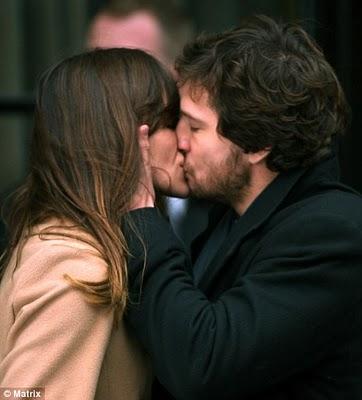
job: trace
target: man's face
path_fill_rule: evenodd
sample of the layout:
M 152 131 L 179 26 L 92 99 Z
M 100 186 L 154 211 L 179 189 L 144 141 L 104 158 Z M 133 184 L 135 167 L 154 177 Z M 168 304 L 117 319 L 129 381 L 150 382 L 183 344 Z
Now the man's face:
M 217 132 L 218 116 L 214 109 L 210 107 L 209 96 L 205 89 L 201 88 L 191 93 L 189 84 L 185 83 L 180 89 L 180 102 L 181 115 L 176 131 L 178 139 L 178 147 L 185 155 L 184 169 L 186 178 L 191 194 L 197 197 L 210 198 L 230 204 L 241 199 L 249 187 L 250 174 L 249 165 L 245 159 L 243 151 L 237 146 Z
M 127 15 L 114 16 L 103 12 L 98 13 L 92 22 L 88 34 L 88 48 L 110 48 L 115 47 L 138 48 L 150 53 L 161 61 L 166 62 L 166 56 L 164 53 L 164 34 L 159 21 L 152 13 L 146 10 L 137 10 Z

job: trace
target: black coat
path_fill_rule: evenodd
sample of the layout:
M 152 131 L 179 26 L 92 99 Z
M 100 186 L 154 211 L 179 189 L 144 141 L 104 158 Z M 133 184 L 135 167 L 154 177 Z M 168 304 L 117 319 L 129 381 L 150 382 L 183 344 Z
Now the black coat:
M 207 270 L 198 289 L 193 285 L 191 260 L 167 224 L 155 209 L 142 209 L 131 213 L 147 247 L 146 268 L 143 262 L 143 245 L 128 232 L 128 236 L 132 256 L 129 262 L 129 279 L 132 302 L 127 317 L 135 332 L 151 356 L 156 376 L 176 399 L 314 400 L 319 399 L 362 400 L 362 201 L 360 196 L 334 180 L 334 160 L 330 159 L 306 170 L 302 169 L 279 175 L 254 202 L 233 228 L 228 241 L 222 247 Z M 210 228 L 194 246 L 196 254 L 224 211 L 219 209 L 210 222 Z M 167 398 L 160 391 L 156 399 Z

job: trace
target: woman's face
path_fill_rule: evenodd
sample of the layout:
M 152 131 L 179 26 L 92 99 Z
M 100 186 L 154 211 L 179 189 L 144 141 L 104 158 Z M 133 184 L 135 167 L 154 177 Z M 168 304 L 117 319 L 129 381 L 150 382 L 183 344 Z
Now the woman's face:
M 184 157 L 182 153 L 178 151 L 176 134 L 174 130 L 167 128 L 161 128 L 156 131 L 149 137 L 150 149 L 150 158 L 152 169 L 153 182 L 156 189 L 166 195 L 178 197 L 187 197 L 189 193 L 189 189 L 186 182 L 183 169 Z

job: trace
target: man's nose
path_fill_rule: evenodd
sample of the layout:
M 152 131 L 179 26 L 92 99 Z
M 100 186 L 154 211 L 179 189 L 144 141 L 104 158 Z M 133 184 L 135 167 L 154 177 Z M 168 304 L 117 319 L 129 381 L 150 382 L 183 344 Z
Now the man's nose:
M 180 127 L 181 124 L 179 124 L 176 129 L 177 140 L 178 150 L 184 153 L 189 152 L 190 150 L 190 135 L 184 128 L 183 130 L 181 125 Z

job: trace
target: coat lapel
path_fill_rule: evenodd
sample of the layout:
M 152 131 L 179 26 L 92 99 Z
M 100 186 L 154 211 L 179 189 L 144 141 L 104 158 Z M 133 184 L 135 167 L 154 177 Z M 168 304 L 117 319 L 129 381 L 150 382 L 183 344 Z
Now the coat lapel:
M 230 258 L 249 236 L 259 228 L 275 211 L 287 196 L 305 171 L 305 169 L 300 169 L 279 175 L 275 179 L 256 199 L 243 216 L 238 219 L 228 236 L 226 242 L 222 245 L 217 254 L 206 270 L 200 284 L 201 290 L 206 290 L 222 268 L 227 266 Z

